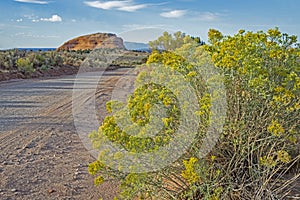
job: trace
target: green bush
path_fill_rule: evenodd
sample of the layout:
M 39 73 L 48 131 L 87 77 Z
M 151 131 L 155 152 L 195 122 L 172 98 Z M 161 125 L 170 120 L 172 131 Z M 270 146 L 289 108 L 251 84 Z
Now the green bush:
M 41 70 L 45 72 L 46 71 L 50 68 L 48 66 L 43 64 L 41 67 Z
M 16 62 L 16 64 L 19 70 L 23 72 L 26 76 L 30 76 L 34 71 L 35 73 L 35 70 L 33 66 L 33 62 L 32 64 L 28 58 L 19 58 Z

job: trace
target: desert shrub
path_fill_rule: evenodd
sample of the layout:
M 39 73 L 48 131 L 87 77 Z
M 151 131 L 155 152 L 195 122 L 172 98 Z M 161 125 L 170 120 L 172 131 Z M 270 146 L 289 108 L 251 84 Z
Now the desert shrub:
M 48 66 L 43 64 L 40 69 L 45 72 L 46 71 L 50 68 Z
M 0 57 L 1 55 L 0 62 L 0 68 L 4 69 L 8 71 L 13 71 L 17 70 L 17 68 L 16 63 L 17 59 L 24 56 L 24 52 L 16 50 L 8 50 L 4 51 L 0 51 Z
M 26 58 L 27 58 L 33 66 L 33 68 L 37 69 L 41 67 L 45 62 L 45 58 L 42 54 L 41 52 L 29 52 L 25 54 L 27 55 L 23 57 Z
M 295 36 L 283 35 L 277 28 L 264 32 L 246 32 L 242 30 L 234 36 L 224 36 L 217 30 L 209 30 L 209 45 L 201 46 L 192 41 L 183 45 L 172 52 L 163 52 L 153 51 L 148 60 L 147 65 L 156 64 L 151 70 L 142 71 L 138 76 L 136 83 L 137 89 L 128 99 L 127 104 L 114 101 L 107 103 L 107 110 L 114 114 L 106 117 L 99 131 L 92 132 L 90 136 L 95 148 L 100 149 L 99 159 L 89 165 L 89 172 L 96 176 L 95 183 L 100 184 L 106 180 L 115 179 L 120 181 L 121 192 L 118 198 L 125 199 L 202 199 L 283 199 L 288 193 L 290 184 L 298 178 L 300 174 L 297 164 L 300 158 L 299 153 L 300 65 L 300 50 Z M 193 141 L 178 158 L 167 166 L 158 167 L 149 172 L 136 170 L 137 168 L 144 169 L 144 165 L 153 164 L 148 160 L 125 170 L 127 158 L 124 151 L 113 151 L 107 146 L 108 142 L 113 142 L 116 147 L 124 149 L 132 155 L 133 159 L 139 160 L 139 152 L 150 152 L 155 156 L 162 156 L 155 153 L 160 147 L 170 145 L 182 124 L 196 126 Z M 180 73 L 195 92 L 196 101 L 189 97 L 190 101 L 180 101 L 178 94 L 182 91 L 189 90 L 176 78 L 169 81 L 168 71 Z M 202 149 L 203 138 L 208 137 L 210 141 L 217 140 L 209 135 L 209 127 L 218 123 L 222 124 L 224 128 L 212 130 L 220 133 L 217 144 L 213 146 L 206 146 L 212 150 L 205 154 L 200 154 L 207 149 Z M 173 146 L 174 154 L 178 153 L 177 149 L 189 139 L 190 132 L 194 132 L 195 128 L 186 126 L 177 146 Z M 142 84 L 152 77 L 161 82 L 166 82 L 164 86 L 152 84 Z M 189 103 L 196 106 L 195 112 L 184 112 Z M 226 107 L 226 117 L 223 124 L 221 112 L 224 106 Z M 159 110 L 167 110 L 162 116 L 153 110 L 158 106 Z M 219 102 L 220 108 L 213 110 L 213 102 Z M 212 63 L 216 66 L 212 71 L 208 69 Z M 211 82 L 217 83 L 211 92 Z M 164 68 L 157 73 L 155 66 Z M 154 133 L 159 123 L 160 127 L 158 133 Z M 152 138 L 142 137 L 146 134 L 152 135 Z M 226 98 L 226 104 L 218 99 Z M 186 124 L 181 119 L 193 122 Z M 190 119 L 197 119 L 196 124 Z M 168 90 L 176 85 L 176 89 Z M 213 118 L 217 114 L 221 118 Z M 123 124 L 133 124 L 127 127 Z M 156 119 L 155 126 L 151 126 Z
M 31 61 L 27 58 L 19 58 L 16 62 L 16 64 L 19 70 L 23 72 L 26 76 L 30 76 L 30 73 L 31 75 L 34 71 L 35 73 L 35 70 L 33 66 L 33 62 L 32 64 Z
M 182 184 L 186 182 L 180 175 L 182 168 L 183 158 L 178 159 L 172 168 L 168 168 L 160 169 L 160 163 L 156 166 L 154 160 L 158 157 L 162 159 L 166 159 L 167 153 L 159 151 L 160 147 L 167 145 L 171 145 L 171 141 L 179 127 L 184 130 L 192 130 L 188 125 L 196 125 L 199 121 L 191 121 L 183 122 L 179 118 L 188 118 L 188 115 L 195 115 L 195 113 L 191 113 L 189 109 L 184 110 L 180 109 L 180 104 L 186 104 L 187 107 L 192 107 L 188 92 L 181 94 L 187 99 L 180 101 L 176 94 L 184 91 L 188 91 L 189 88 L 181 82 L 186 81 L 196 88 L 195 105 L 207 99 L 201 88 L 205 87 L 201 78 L 194 71 L 194 67 L 187 62 L 185 62 L 183 57 L 174 53 L 170 52 L 159 53 L 155 52 L 148 58 L 148 64 L 155 62 L 155 64 L 165 64 L 165 68 L 158 70 L 142 70 L 137 79 L 136 83 L 138 86 L 134 93 L 128 99 L 128 104 L 125 108 L 121 102 L 111 101 L 107 103 L 107 111 L 115 115 L 106 117 L 102 125 L 97 132 L 93 132 L 90 136 L 95 147 L 101 151 L 99 155 L 99 160 L 93 163 L 89 167 L 89 172 L 95 176 L 99 171 L 101 175 L 95 179 L 95 184 L 101 184 L 104 180 L 115 178 L 121 181 L 122 192 L 118 198 L 132 199 L 137 196 L 142 197 L 160 196 L 167 198 L 166 194 L 173 193 L 172 195 L 178 197 L 177 192 L 168 192 L 168 185 L 162 186 L 168 180 L 172 180 L 174 184 L 178 181 L 179 189 L 182 190 Z M 129 158 L 120 151 L 115 151 L 105 147 L 107 140 L 112 141 L 117 147 L 121 147 L 131 154 Z M 166 78 L 174 78 L 163 85 L 151 82 L 147 83 L 147 79 L 154 76 L 157 82 L 166 82 Z M 202 121 L 207 121 L 208 116 L 207 109 L 203 108 L 200 110 L 191 110 L 194 112 L 198 111 L 203 113 Z M 149 159 L 141 158 L 140 154 L 153 152 Z M 142 169 L 149 169 L 156 171 L 152 173 L 140 173 Z M 180 141 L 187 140 L 185 132 L 183 130 Z M 177 75 L 171 73 L 177 71 L 182 74 L 184 78 L 180 79 Z M 199 131 L 199 137 L 207 127 L 203 125 L 202 132 Z M 177 177 L 179 180 L 173 179 L 169 177 Z M 183 157 L 189 157 L 188 155 L 184 155 Z M 166 76 L 171 71 L 170 75 Z
M 224 36 L 216 30 L 210 30 L 209 37 L 211 44 L 206 46 L 216 66 L 224 72 L 227 91 L 227 121 L 219 145 L 211 152 L 214 157 L 213 174 L 220 171 L 222 179 L 213 184 L 223 189 L 222 198 L 241 199 L 266 199 L 283 198 L 288 190 L 289 182 L 284 175 L 299 161 L 299 110 L 300 81 L 299 50 L 296 43 L 296 37 L 283 34 L 277 29 L 270 29 L 267 33 L 261 32 L 254 33 L 242 31 L 233 36 Z M 299 171 L 295 173 L 295 177 L 299 176 Z
M 74 66 L 79 67 L 87 57 L 90 53 L 90 51 L 86 50 L 87 51 L 83 50 L 85 51 L 60 51 L 55 53 L 58 54 L 62 57 L 61 58 L 60 63 L 64 65 Z
M 205 43 L 199 39 L 201 38 L 199 37 L 195 37 L 187 35 L 186 34 L 179 31 L 172 34 L 168 33 L 169 32 L 164 32 L 162 36 L 161 35 L 158 39 L 149 42 L 149 46 L 151 50 L 162 50 L 171 51 L 181 47 L 183 45 L 189 43 L 195 43 L 199 45 L 203 45 Z

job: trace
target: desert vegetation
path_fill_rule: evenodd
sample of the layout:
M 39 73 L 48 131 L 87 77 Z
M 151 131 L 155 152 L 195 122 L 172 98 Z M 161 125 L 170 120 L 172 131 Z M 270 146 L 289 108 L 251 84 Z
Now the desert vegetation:
M 140 64 L 145 63 L 148 53 L 144 52 L 138 52 L 112 49 L 102 50 L 101 49 L 92 51 L 93 50 L 76 50 L 54 51 L 30 51 L 14 49 L 8 50 L 0 51 L 0 80 L 5 80 L 13 78 L 28 78 L 35 77 L 59 75 L 71 73 L 76 73 L 81 65 L 88 60 L 91 61 L 91 58 L 95 56 L 99 58 L 106 56 L 106 60 L 108 56 L 117 58 L 110 63 L 114 68 L 123 66 L 124 67 L 131 67 Z M 106 65 L 101 65 L 94 60 L 88 67 L 100 67 L 104 68 Z M 102 56 L 103 51 L 108 51 L 103 55 Z M 116 53 L 118 50 L 118 54 Z
M 89 165 L 89 173 L 95 176 L 95 184 L 98 185 L 107 180 L 119 180 L 121 192 L 115 199 L 207 199 L 211 200 L 224 199 L 282 199 L 293 195 L 291 186 L 299 180 L 300 140 L 299 126 L 300 106 L 300 47 L 295 36 L 288 35 L 275 28 L 267 31 L 249 32 L 242 30 L 232 36 L 226 36 L 217 30 L 210 29 L 208 33 L 209 39 L 208 44 L 201 44 L 193 38 L 180 33 L 175 37 L 166 33 L 156 41 L 149 44 L 153 49 L 157 48 L 161 51 L 153 51 L 149 57 L 146 66 L 140 66 L 141 71 L 136 80 L 136 90 L 125 102 L 111 101 L 107 103 L 107 110 L 112 114 L 105 118 L 99 130 L 89 134 L 94 146 L 99 152 L 99 159 Z M 167 165 L 155 167 L 168 158 L 168 152 L 160 152 L 161 148 L 169 145 L 173 150 L 172 154 L 181 153 L 176 159 Z M 207 153 L 203 147 L 205 138 L 212 142 Z M 189 144 L 183 151 L 179 150 L 182 144 Z M 144 154 L 152 155 L 146 160 L 141 159 Z M 106 144 L 110 142 L 114 145 L 113 149 Z M 191 134 L 193 134 L 192 142 L 188 143 Z M 177 138 L 177 146 L 171 141 Z M 187 91 L 192 88 L 194 96 Z M 158 156 L 161 162 L 155 162 Z M 213 106 L 217 102 L 218 107 Z M 212 126 L 217 128 L 210 130 Z
M 20 78 L 24 78 L 37 77 L 45 75 L 57 74 L 61 74 L 69 68 L 74 71 L 76 67 L 79 67 L 81 63 L 86 57 L 88 52 L 84 52 L 80 51 L 76 52 L 72 52 L 40 51 L 35 52 L 15 49 L 10 50 L 0 51 L 0 67 L 1 73 L 4 77 L 1 79 Z
M 149 42 L 150 49 L 155 50 L 165 50 L 167 51 L 174 50 L 177 48 L 181 47 L 183 44 L 193 42 L 197 43 L 199 45 L 203 45 L 206 43 L 199 38 L 201 37 L 196 37 L 188 35 L 179 31 L 176 32 L 172 34 L 167 32 L 162 33 L 164 34 L 155 40 Z

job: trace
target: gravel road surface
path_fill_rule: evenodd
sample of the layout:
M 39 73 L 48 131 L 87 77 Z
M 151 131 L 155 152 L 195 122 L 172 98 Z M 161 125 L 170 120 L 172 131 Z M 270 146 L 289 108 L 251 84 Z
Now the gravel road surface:
M 21 80 L 5 82 L 0 83 L 0 200 L 13 200 L 17 199 L 28 200 L 42 199 L 40 200 L 55 199 L 81 199 L 85 200 L 102 198 L 104 199 L 112 199 L 117 192 L 117 184 L 113 182 L 108 182 L 98 187 L 93 186 L 93 177 L 87 173 L 87 164 L 95 160 L 85 148 L 78 134 L 74 125 L 74 120 L 72 112 L 72 95 L 75 76 L 65 76 L 53 79 L 41 80 Z M 124 73 L 126 73 L 127 69 L 117 69 L 119 70 L 105 71 L 97 88 L 96 97 L 98 120 L 101 121 L 105 115 L 105 102 L 110 99 L 110 96 L 115 84 Z M 88 85 L 98 80 L 97 73 L 91 72 L 86 72 L 79 78 Z M 81 97 L 83 102 L 87 97 Z

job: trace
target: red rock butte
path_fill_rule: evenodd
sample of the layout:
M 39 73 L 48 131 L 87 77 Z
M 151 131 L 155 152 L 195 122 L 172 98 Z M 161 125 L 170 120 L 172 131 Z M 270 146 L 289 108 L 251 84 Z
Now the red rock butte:
M 57 51 L 66 50 L 92 50 L 96 48 L 110 48 L 115 49 L 113 48 L 125 49 L 125 47 L 123 43 L 123 39 L 119 37 L 118 38 L 116 34 L 108 33 L 94 33 L 96 34 L 91 34 L 77 37 L 66 42 L 61 46 L 57 48 Z

